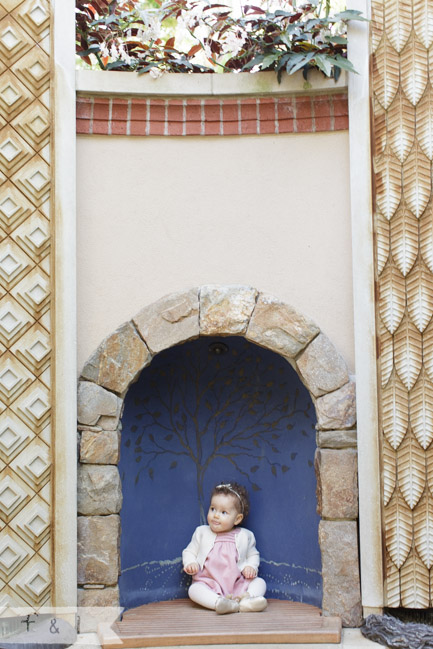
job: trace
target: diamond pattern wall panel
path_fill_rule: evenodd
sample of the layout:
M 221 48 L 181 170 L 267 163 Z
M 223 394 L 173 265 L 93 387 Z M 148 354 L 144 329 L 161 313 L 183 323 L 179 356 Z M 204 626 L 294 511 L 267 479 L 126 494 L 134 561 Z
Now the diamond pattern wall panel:
M 31 607 L 36 609 L 51 602 L 51 427 L 51 333 L 50 300 L 51 296 L 50 255 L 52 233 L 50 221 L 50 192 L 52 184 L 50 162 L 51 117 L 50 112 L 50 81 L 52 73 L 49 51 L 51 16 L 51 3 L 47 0 L 0 0 L 0 357 L 0 607 Z
M 433 4 L 422 0 L 372 0 L 371 46 L 372 56 L 372 86 L 375 198 L 376 281 L 378 286 L 377 309 L 377 328 L 381 393 L 380 402 L 382 441 L 383 509 L 386 552 L 385 580 L 386 606 L 393 607 L 427 608 L 433 606 L 433 281 L 433 209 L 432 186 L 433 124 Z

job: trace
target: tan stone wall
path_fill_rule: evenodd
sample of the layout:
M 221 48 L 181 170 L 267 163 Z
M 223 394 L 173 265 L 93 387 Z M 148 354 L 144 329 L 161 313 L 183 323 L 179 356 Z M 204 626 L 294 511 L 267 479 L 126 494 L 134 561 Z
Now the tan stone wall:
M 206 283 L 249 284 L 274 294 L 314 319 L 335 345 L 353 371 L 353 335 L 351 245 L 349 191 L 348 132 L 295 134 L 211 138 L 78 136 L 78 319 L 79 367 L 107 335 L 144 306 L 171 292 Z

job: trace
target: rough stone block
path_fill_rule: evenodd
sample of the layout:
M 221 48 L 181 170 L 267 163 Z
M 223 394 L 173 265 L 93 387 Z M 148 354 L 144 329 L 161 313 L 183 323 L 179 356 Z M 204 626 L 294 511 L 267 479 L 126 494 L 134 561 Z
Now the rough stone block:
M 351 380 L 341 388 L 316 399 L 315 404 L 317 419 L 317 428 L 320 430 L 347 429 L 354 427 L 356 421 L 355 385 Z
M 78 613 L 80 621 L 79 633 L 87 633 L 96 632 L 99 623 L 106 623 L 110 625 L 118 618 L 122 610 L 119 605 L 119 590 L 117 586 L 114 587 L 105 587 L 101 589 L 83 589 L 79 588 L 77 593 Z
M 294 358 L 320 331 L 313 321 L 297 312 L 293 307 L 285 304 L 268 294 L 260 294 L 245 336 L 249 340 L 289 358 Z
M 323 593 L 322 610 L 324 615 L 341 617 L 343 626 L 348 627 L 358 627 L 362 622 L 362 613 L 360 589 L 357 526 L 356 521 L 320 521 L 319 526 L 319 542 L 321 550 L 322 560 Z
M 337 449 L 350 448 L 357 448 L 357 430 L 331 430 L 329 431 L 317 431 L 316 438 L 317 446 L 323 448 L 333 448 Z
M 122 400 L 114 394 L 95 384 L 87 381 L 80 381 L 78 385 L 78 423 L 88 425 L 95 425 L 101 416 L 117 417 L 119 415 L 122 403 Z
M 318 397 L 339 388 L 349 381 L 349 377 L 346 364 L 329 339 L 321 332 L 306 348 L 297 360 L 297 366 L 304 382 L 309 391 L 315 396 Z
M 111 335 L 105 339 L 94 353 L 88 360 L 83 368 L 81 376 L 119 394 L 123 394 L 131 383 L 135 381 L 140 372 L 150 363 L 152 357 L 147 347 L 136 331 L 132 323 L 126 322 Z
M 200 293 L 200 331 L 201 335 L 226 335 L 230 334 L 237 335 L 245 333 L 256 302 L 257 292 L 254 288 L 236 285 L 228 286 L 223 286 L 209 285 L 201 288 Z
M 315 464 L 317 480 L 317 490 L 318 512 L 323 518 L 342 519 L 356 519 L 358 515 L 358 493 L 357 470 L 357 451 L 350 449 L 343 450 L 323 449 L 316 449 Z
M 120 519 L 119 515 L 111 515 L 107 516 L 78 516 L 78 584 L 93 584 L 116 585 L 118 579 L 119 567 Z
M 97 432 L 89 430 L 83 430 L 81 434 L 80 447 L 80 452 L 79 456 L 82 463 L 97 464 L 109 464 L 113 465 L 118 463 L 119 459 L 120 441 L 120 434 L 116 431 L 103 431 Z
M 114 514 L 120 511 L 122 503 L 122 493 L 120 477 L 117 467 L 113 466 L 106 466 L 84 464 L 78 466 L 78 488 L 77 501 L 78 513 L 88 515 L 101 515 Z
M 170 347 L 198 337 L 200 332 L 199 327 L 199 312 L 198 289 L 193 289 L 187 292 L 171 294 L 146 307 L 133 317 L 133 321 L 152 353 L 157 353 Z

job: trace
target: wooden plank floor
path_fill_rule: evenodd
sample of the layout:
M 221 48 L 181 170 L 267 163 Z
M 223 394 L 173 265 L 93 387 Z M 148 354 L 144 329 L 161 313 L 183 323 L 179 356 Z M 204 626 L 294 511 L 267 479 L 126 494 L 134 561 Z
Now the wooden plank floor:
M 148 604 L 126 611 L 121 622 L 115 622 L 111 627 L 101 624 L 97 630 L 102 649 L 116 649 L 160 646 L 269 643 L 339 643 L 341 639 L 341 619 L 334 617 L 322 617 L 318 608 L 306 604 L 277 600 L 268 600 L 268 609 L 259 613 L 238 613 L 218 616 L 214 611 L 204 609 L 185 599 Z

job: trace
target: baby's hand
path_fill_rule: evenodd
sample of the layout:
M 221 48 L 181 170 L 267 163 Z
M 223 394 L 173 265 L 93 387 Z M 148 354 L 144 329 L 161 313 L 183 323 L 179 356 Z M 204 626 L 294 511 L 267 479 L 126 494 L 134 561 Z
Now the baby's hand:
M 247 579 L 252 579 L 256 577 L 257 575 L 257 570 L 254 568 L 250 566 L 246 566 L 242 571 L 243 576 Z
M 191 563 L 184 567 L 184 571 L 188 574 L 191 575 L 195 575 L 199 570 L 199 565 L 196 563 Z

